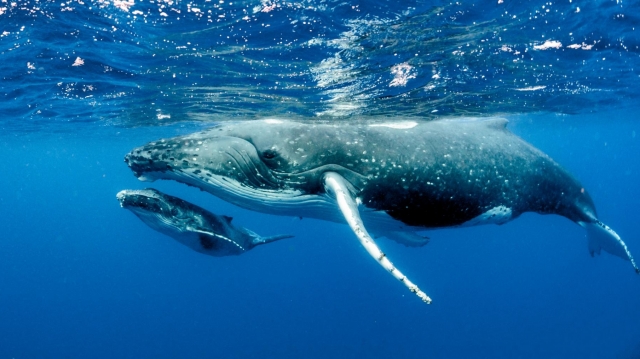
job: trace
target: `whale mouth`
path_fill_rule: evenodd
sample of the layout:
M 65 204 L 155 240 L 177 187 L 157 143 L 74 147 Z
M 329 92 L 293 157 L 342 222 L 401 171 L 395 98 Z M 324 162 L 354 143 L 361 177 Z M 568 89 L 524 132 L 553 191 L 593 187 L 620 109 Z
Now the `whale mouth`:
M 157 190 L 150 188 L 142 190 L 123 190 L 117 193 L 116 197 L 119 202 L 121 207 L 139 211 L 158 213 L 169 212 L 171 211 L 171 206 L 164 201 Z
M 162 232 L 168 230 L 182 232 L 187 225 L 195 222 L 189 209 L 194 205 L 179 198 L 166 195 L 159 191 L 152 188 L 148 188 L 140 190 L 122 190 L 116 195 L 121 207 L 129 210 L 151 227 Z

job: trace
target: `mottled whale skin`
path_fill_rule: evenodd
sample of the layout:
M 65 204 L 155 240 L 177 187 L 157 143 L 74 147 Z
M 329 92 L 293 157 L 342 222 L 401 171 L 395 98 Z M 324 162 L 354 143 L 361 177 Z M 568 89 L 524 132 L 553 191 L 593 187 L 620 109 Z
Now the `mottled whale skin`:
M 245 228 L 234 226 L 231 222 L 233 218 L 226 216 L 218 216 L 202 208 L 178 198 L 167 195 L 155 189 L 145 189 L 143 190 L 124 190 L 118 193 L 117 197 L 122 207 L 130 210 L 145 223 L 152 228 L 177 240 L 181 243 L 200 253 L 218 257 L 242 254 L 258 245 L 272 242 L 280 239 L 293 237 L 289 235 L 281 235 L 269 237 L 262 237 Z
M 125 156 L 125 161 L 140 180 L 170 179 L 192 185 L 242 207 L 273 214 L 309 217 L 348 223 L 365 247 L 377 236 L 384 236 L 409 245 L 424 245 L 428 240 L 414 233 L 424 229 L 492 223 L 502 224 L 527 212 L 561 215 L 586 228 L 590 254 L 599 254 L 601 249 L 630 261 L 639 272 L 625 244 L 615 232 L 598 220 L 594 204 L 586 189 L 571 175 L 549 157 L 506 129 L 507 120 L 493 118 L 406 122 L 357 121 L 324 123 L 269 119 L 257 121 L 228 122 L 198 133 L 156 141 L 135 149 Z M 377 260 L 402 282 L 404 277 L 393 274 L 396 268 Z M 369 253 L 374 256 L 379 252 L 372 249 Z
M 323 171 L 336 171 L 352 184 L 363 206 L 374 211 L 383 211 L 406 225 L 428 228 L 462 225 L 496 208 L 504 208 L 503 219 L 512 219 L 527 211 L 560 214 L 574 221 L 592 222 L 596 217 L 593 201 L 579 182 L 546 155 L 506 130 L 504 119 L 479 121 L 438 121 L 419 123 L 410 128 L 390 128 L 382 124 L 360 123 L 312 124 L 275 120 L 227 123 L 208 130 L 186 136 L 153 142 L 130 152 L 125 159 L 136 176 L 145 180 L 174 179 L 199 187 L 243 207 L 272 213 L 304 215 L 305 207 L 296 205 L 292 214 L 287 207 L 288 199 L 321 195 L 324 191 L 322 176 Z M 262 192 L 255 201 L 236 193 L 231 186 L 241 187 L 236 191 Z M 321 211 L 316 217 L 333 216 Z

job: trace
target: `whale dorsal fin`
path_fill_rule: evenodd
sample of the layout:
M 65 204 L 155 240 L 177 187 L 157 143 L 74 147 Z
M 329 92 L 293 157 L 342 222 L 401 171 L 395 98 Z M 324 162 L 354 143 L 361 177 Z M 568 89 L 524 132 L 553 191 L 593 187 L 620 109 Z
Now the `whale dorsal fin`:
M 229 224 L 231 224 L 231 222 L 233 219 L 234 218 L 229 216 L 223 215 L 222 218 Z
M 482 122 L 486 127 L 498 130 L 505 130 L 508 123 L 508 120 L 504 118 L 492 118 L 490 119 L 482 120 Z

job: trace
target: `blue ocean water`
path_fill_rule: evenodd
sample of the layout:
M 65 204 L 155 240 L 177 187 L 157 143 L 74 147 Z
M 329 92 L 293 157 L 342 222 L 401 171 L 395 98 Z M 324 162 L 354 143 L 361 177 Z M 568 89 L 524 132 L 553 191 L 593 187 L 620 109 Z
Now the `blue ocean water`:
M 510 119 L 509 129 L 544 151 L 578 177 L 594 198 L 600 218 L 619 233 L 636 257 L 640 257 L 639 215 L 640 197 L 639 47 L 640 3 L 621 1 L 512 2 L 386 1 L 355 2 L 323 1 L 275 1 L 77 0 L 0 2 L 0 95 L 0 358 L 356 358 L 640 358 L 640 279 L 626 262 L 607 254 L 591 259 L 583 230 L 563 217 L 528 214 L 506 225 L 432 231 L 430 245 L 411 249 L 387 240 L 379 243 L 395 264 L 435 300 L 427 307 L 381 269 L 362 249 L 347 226 L 313 220 L 271 216 L 240 209 L 193 188 L 171 182 L 140 183 L 122 161 L 128 151 L 151 140 L 192 132 L 220 121 L 279 116 L 288 118 L 345 121 L 361 117 L 435 119 L 458 116 L 500 115 Z M 198 254 L 150 228 L 119 206 L 114 194 L 123 189 L 151 186 L 219 213 L 233 216 L 235 222 L 264 235 L 290 233 L 296 237 L 260 247 L 242 256 L 215 258 Z

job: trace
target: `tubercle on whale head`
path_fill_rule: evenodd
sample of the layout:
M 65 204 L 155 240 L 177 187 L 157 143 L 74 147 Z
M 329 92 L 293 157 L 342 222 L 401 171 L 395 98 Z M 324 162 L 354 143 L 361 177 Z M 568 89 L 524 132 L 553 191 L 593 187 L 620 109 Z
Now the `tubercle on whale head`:
M 143 181 L 154 181 L 158 179 L 167 179 L 174 180 L 201 188 L 224 188 L 233 182 L 245 188 L 254 188 L 267 191 L 275 191 L 286 190 L 290 187 L 287 182 L 291 177 L 295 181 L 300 181 L 299 176 L 290 176 L 286 173 L 280 174 L 270 169 L 262 160 L 254 145 L 241 138 L 206 131 L 191 135 L 155 141 L 134 149 L 127 154 L 124 160 L 137 178 Z
M 142 181 L 154 181 L 149 176 L 145 176 L 145 174 L 150 172 L 154 165 L 154 161 L 149 155 L 145 156 L 141 154 L 141 148 L 136 148 L 124 156 L 124 161 L 129 167 L 135 176 Z

